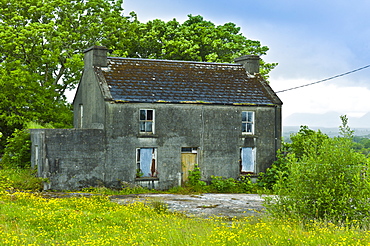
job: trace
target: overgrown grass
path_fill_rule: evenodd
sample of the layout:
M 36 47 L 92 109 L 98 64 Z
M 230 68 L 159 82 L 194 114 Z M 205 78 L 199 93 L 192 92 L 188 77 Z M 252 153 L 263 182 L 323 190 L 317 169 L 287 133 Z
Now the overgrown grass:
M 27 168 L 28 169 L 18 168 L 6 168 L 4 169 L 0 169 L 0 183 L 4 183 L 3 184 L 2 188 L 16 190 L 39 191 L 42 189 L 42 179 L 37 177 L 36 176 L 36 170 L 31 169 Z
M 285 221 L 273 220 L 266 217 L 251 217 L 228 220 L 217 218 L 210 219 L 188 218 L 183 215 L 169 212 L 161 206 L 160 213 L 156 206 L 148 206 L 142 203 L 136 203 L 128 205 L 120 205 L 112 202 L 105 196 L 93 196 L 89 198 L 77 198 L 47 199 L 27 193 L 15 193 L 0 195 L 0 239 L 1 245 L 368 245 L 370 238 L 369 232 L 353 228 L 338 227 L 331 224 L 322 225 L 313 223 L 309 226 L 304 227 L 299 223 L 292 221 Z
M 112 195 L 124 195 L 135 194 L 154 193 L 160 193 L 160 191 L 146 188 L 144 187 L 136 186 L 138 187 L 129 187 L 116 190 L 107 188 L 105 187 L 91 187 L 82 189 L 82 192 L 92 193 L 93 194 Z

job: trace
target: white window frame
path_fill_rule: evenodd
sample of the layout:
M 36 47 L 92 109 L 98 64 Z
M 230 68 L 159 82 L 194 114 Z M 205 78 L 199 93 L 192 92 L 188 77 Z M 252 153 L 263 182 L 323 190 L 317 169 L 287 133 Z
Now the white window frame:
M 256 148 L 250 147 L 243 147 L 241 148 L 240 149 L 240 159 L 241 173 L 256 173 Z M 243 159 L 243 153 L 244 151 L 248 151 L 250 155 L 250 159 L 248 163 L 247 163 L 243 161 L 248 161 Z
M 154 134 L 155 132 L 155 110 L 153 109 L 140 109 L 139 112 L 139 132 L 142 134 Z M 148 111 L 152 111 L 152 118 L 151 120 L 146 118 L 148 118 Z M 151 124 L 151 131 L 149 131 L 145 128 L 147 128 L 147 124 Z M 143 120 L 142 117 L 142 111 L 145 111 L 145 117 Z M 142 130 L 142 124 L 144 124 L 144 130 Z
M 253 135 L 255 130 L 255 112 L 253 111 L 242 111 L 242 134 L 246 134 Z M 245 118 L 244 116 L 245 113 Z
M 136 148 L 136 172 L 142 172 L 143 175 L 142 176 L 143 178 L 148 177 L 157 177 L 158 172 L 157 169 L 158 165 L 157 160 L 157 148 L 155 147 L 142 147 L 140 148 Z M 152 154 L 151 159 L 152 161 L 150 165 L 152 165 L 154 159 L 154 172 L 150 171 L 152 170 L 152 167 L 146 167 L 147 170 L 141 170 L 145 167 L 142 167 L 141 161 L 141 150 L 143 150 L 144 149 L 151 149 L 152 151 L 151 156 Z

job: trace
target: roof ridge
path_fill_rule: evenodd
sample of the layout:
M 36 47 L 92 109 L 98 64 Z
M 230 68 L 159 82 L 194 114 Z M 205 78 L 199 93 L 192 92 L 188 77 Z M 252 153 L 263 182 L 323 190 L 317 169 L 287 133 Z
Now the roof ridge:
M 107 59 L 127 60 L 148 61 L 158 62 L 162 62 L 181 63 L 189 63 L 211 65 L 216 65 L 235 66 L 241 66 L 242 68 L 242 64 L 236 63 L 222 63 L 212 62 L 196 61 L 192 61 L 174 60 L 166 60 L 158 59 L 142 58 L 138 58 L 120 57 L 107 57 Z

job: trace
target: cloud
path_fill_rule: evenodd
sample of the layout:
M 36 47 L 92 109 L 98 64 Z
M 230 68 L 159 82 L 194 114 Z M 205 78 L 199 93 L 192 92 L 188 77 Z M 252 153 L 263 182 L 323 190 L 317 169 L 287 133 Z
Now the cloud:
M 283 118 L 285 118 L 292 114 L 297 112 L 304 113 L 314 113 L 321 114 L 333 111 L 342 114 L 358 117 L 370 112 L 370 105 L 367 100 L 370 96 L 370 90 L 365 87 L 340 87 L 333 84 L 325 84 L 325 82 L 321 84 L 318 84 L 280 93 L 278 95 L 284 103 L 283 108 Z M 294 86 L 307 84 L 313 82 L 309 80 L 271 80 L 271 87 L 276 91 L 293 87 Z

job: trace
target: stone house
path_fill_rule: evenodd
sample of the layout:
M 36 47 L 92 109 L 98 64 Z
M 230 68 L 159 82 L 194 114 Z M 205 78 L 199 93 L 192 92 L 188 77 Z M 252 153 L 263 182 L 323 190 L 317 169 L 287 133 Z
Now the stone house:
M 275 159 L 277 150 L 280 146 L 282 130 L 281 119 L 282 102 L 259 74 L 259 56 L 244 56 L 236 59 L 234 64 L 107 57 L 107 48 L 99 46 L 95 46 L 85 51 L 84 70 L 74 100 L 74 129 L 31 129 L 32 151 L 32 165 L 37 167 L 39 176 L 49 180 L 44 189 L 65 190 L 74 190 L 92 186 L 120 187 L 123 182 L 133 183 L 158 189 L 166 189 L 183 184 L 188 179 L 188 171 L 193 169 L 195 163 L 199 165 L 203 180 L 210 180 L 212 175 L 236 178 L 246 174 L 257 175 L 267 169 Z

